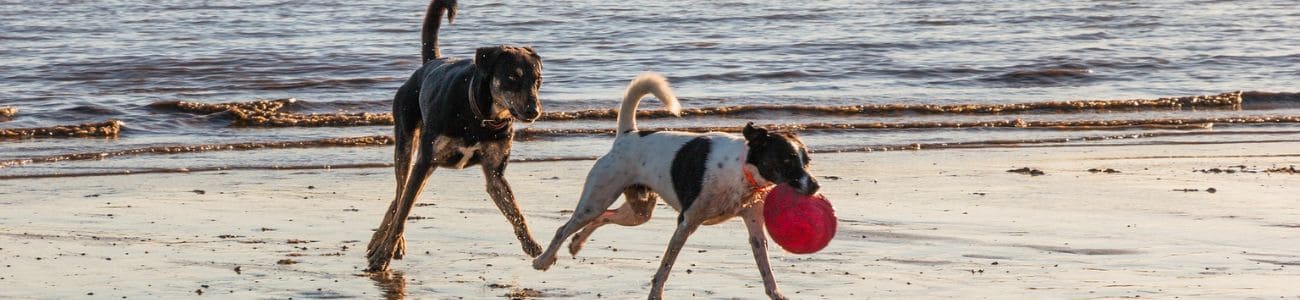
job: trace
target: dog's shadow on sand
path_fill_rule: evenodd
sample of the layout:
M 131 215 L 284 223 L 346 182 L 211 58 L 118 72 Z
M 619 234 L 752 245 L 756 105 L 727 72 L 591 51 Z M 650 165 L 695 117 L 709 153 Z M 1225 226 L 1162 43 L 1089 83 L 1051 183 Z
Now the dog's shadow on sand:
M 370 278 L 382 293 L 383 299 L 390 300 L 400 300 L 405 298 L 406 294 L 406 280 L 402 272 L 392 271 L 387 271 L 385 272 L 379 272 L 368 274 Z

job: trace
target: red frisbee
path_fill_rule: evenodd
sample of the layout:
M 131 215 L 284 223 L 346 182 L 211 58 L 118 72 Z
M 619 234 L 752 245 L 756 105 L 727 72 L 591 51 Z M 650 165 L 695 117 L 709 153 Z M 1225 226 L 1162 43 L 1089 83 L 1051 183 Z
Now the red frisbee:
M 799 254 L 807 254 L 816 252 L 827 246 L 834 236 L 837 228 L 837 220 L 831 203 L 820 194 L 809 196 L 800 194 L 788 185 L 782 184 L 777 186 L 768 193 L 765 200 L 764 211 L 765 225 L 769 234 L 775 242 L 788 252 Z

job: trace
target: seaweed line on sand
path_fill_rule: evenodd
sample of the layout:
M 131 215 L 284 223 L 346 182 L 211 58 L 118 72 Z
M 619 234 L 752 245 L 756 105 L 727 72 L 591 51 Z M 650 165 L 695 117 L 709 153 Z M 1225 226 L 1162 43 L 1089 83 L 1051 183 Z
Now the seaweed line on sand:
M 1193 170 L 1196 172 L 1210 174 L 1224 174 L 1247 173 L 1269 173 L 1292 174 L 1300 174 L 1300 169 L 1297 169 L 1295 165 L 1281 166 L 1276 166 L 1271 168 L 1263 169 L 1252 167 L 1248 167 L 1244 165 L 1234 165 L 1236 166 L 1218 167 L 1206 169 Z
M 1300 169 L 1297 169 L 1295 165 L 1290 165 L 1290 166 L 1270 168 L 1265 170 L 1265 172 L 1272 173 L 1296 174 L 1300 174 Z

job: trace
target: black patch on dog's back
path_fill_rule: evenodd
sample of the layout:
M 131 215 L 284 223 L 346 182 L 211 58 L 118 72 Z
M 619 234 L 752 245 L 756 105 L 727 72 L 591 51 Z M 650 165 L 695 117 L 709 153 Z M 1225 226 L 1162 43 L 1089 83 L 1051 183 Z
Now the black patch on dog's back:
M 657 130 L 645 130 L 643 131 L 637 131 L 637 133 L 640 137 L 644 137 L 658 132 Z
M 674 190 L 682 207 L 683 214 L 692 204 L 702 191 L 704 176 L 707 169 L 706 161 L 711 150 L 711 140 L 707 137 L 698 137 L 689 141 L 678 150 L 672 162 L 671 175 Z M 681 218 L 679 215 L 679 223 Z

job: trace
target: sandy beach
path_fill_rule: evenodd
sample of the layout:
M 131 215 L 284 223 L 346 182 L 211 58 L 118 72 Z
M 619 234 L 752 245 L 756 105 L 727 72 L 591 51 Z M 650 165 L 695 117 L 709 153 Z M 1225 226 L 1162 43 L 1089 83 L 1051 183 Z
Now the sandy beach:
M 1262 172 L 1300 162 L 1300 142 L 1230 144 L 1040 147 L 815 154 L 813 168 L 840 217 L 840 231 L 829 247 L 813 255 L 796 255 L 773 250 L 771 256 L 780 288 L 793 299 L 930 298 L 1214 298 L 1295 299 L 1300 294 L 1300 174 Z M 639 227 L 608 227 L 598 232 L 577 259 L 564 254 L 549 272 L 534 271 L 514 240 L 507 223 L 487 199 L 478 170 L 436 171 L 408 226 L 409 257 L 393 263 L 391 276 L 364 275 L 364 246 L 392 195 L 392 171 L 378 168 L 312 171 L 236 171 L 0 181 L 0 298 L 350 298 L 469 299 L 523 296 L 534 298 L 644 298 L 677 213 L 661 204 L 651 222 Z M 750 299 L 763 297 L 762 285 L 739 221 L 705 227 L 691 237 L 667 284 L 667 298 Z M 574 206 L 589 161 L 512 164 L 508 173 L 535 236 L 544 244 Z M 1043 171 L 1042 176 L 1006 172 L 1023 166 Z
M 393 134 L 420 116 L 423 136 L 458 136 L 477 127 L 514 131 L 507 178 L 536 241 L 545 245 L 572 214 L 593 159 L 610 150 L 628 81 L 647 71 L 663 74 L 681 103 L 682 115 L 671 114 L 658 100 L 644 99 L 637 113 L 641 130 L 741 132 L 748 121 L 775 131 L 796 132 L 812 154 L 812 172 L 838 213 L 838 236 L 818 254 L 792 254 L 774 245 L 768 251 L 778 287 L 790 299 L 1300 299 L 1300 47 L 1300 7 L 1295 0 L 1185 1 L 587 1 L 393 1 L 385 0 L 245 1 L 0 1 L 0 263 L 0 299 L 646 299 L 679 214 L 661 202 L 649 223 L 636 227 L 604 226 L 575 258 L 563 251 L 549 271 L 537 271 L 487 193 L 481 170 L 436 170 L 405 226 L 406 257 L 382 274 L 366 274 L 365 248 L 394 196 Z M 667 299 L 766 299 L 743 223 L 731 220 L 691 234 L 665 286 Z M 478 147 L 477 161 L 486 161 L 491 141 L 473 137 L 457 152 Z

